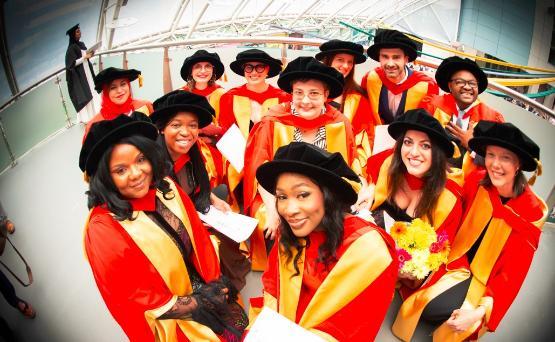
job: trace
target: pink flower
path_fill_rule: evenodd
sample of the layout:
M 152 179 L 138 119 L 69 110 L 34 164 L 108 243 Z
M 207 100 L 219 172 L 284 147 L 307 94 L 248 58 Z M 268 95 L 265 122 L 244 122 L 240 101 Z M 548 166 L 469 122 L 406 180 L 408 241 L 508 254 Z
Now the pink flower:
M 412 258 L 412 257 L 405 249 L 401 248 L 396 248 L 398 260 L 399 262 L 399 269 L 401 269 L 404 265 L 405 262 L 411 260 Z

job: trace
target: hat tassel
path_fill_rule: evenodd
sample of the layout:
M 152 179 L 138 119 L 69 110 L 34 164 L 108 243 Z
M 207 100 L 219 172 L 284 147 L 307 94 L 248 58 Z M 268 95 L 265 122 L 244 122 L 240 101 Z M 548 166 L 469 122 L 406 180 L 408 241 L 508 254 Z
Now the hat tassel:
M 143 85 L 143 76 L 140 74 L 139 73 L 138 78 L 139 87 L 142 87 Z
M 537 178 L 538 177 L 542 175 L 543 171 L 543 169 L 541 161 L 535 158 L 534 159 L 537 165 L 537 167 L 535 171 L 533 176 L 529 179 L 528 184 L 532 186 L 533 185 L 534 185 Z

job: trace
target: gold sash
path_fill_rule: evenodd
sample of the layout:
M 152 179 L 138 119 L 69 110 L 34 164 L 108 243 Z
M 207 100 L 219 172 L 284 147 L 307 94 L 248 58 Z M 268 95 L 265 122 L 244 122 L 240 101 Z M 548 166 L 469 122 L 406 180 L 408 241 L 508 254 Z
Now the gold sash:
M 307 307 L 298 324 L 306 329 L 316 333 L 322 333 L 314 328 L 335 314 L 365 290 L 391 263 L 392 259 L 388 249 L 380 234 L 373 230 L 362 235 L 350 245 L 317 290 Z M 304 249 L 298 265 L 300 272 L 299 276 L 291 277 L 294 273 L 293 258 L 289 263 L 283 254 L 279 252 L 279 278 L 280 284 L 279 313 L 293 321 L 295 320 L 302 282 L 305 258 Z M 369 250 L 373 251 L 370 258 L 368 254 Z
M 132 214 L 137 218 L 133 221 L 127 220 L 119 222 L 125 230 L 149 260 L 161 276 L 168 288 L 174 295 L 170 301 L 161 307 L 146 311 L 145 317 L 157 341 L 177 341 L 176 324 L 180 327 L 183 333 L 191 340 L 220 341 L 214 332 L 208 327 L 193 321 L 187 321 L 174 319 L 158 320 L 157 318 L 171 308 L 179 296 L 184 296 L 192 293 L 192 288 L 185 263 L 178 247 L 166 233 L 143 212 L 139 211 Z M 166 200 L 161 193 L 157 193 L 157 197 L 182 221 L 189 235 L 197 258 L 197 248 L 188 216 L 174 183 L 166 178 L 170 183 L 171 188 L 176 196 L 171 200 Z
M 244 96 L 234 95 L 233 100 L 233 110 L 237 124 L 245 139 L 247 139 L 249 134 L 249 130 L 251 114 L 251 99 Z M 261 117 L 265 116 L 270 107 L 274 106 L 280 103 L 278 98 L 269 98 L 264 101 L 261 106 Z

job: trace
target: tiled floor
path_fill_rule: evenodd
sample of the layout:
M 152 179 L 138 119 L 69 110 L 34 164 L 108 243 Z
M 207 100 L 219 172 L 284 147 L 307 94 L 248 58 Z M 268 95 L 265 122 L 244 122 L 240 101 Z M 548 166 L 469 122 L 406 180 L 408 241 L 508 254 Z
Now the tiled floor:
M 0 201 L 18 227 L 13 240 L 32 266 L 36 282 L 28 288 L 16 286 L 18 295 L 32 303 L 39 314 L 34 321 L 27 320 L 0 299 L 0 315 L 6 320 L 22 341 L 78 341 L 82 342 L 125 341 L 125 337 L 108 312 L 99 294 L 83 254 L 82 243 L 82 232 L 87 213 L 85 194 L 86 187 L 77 164 L 83 126 L 74 126 L 53 138 L 21 159 L 16 167 L 0 175 Z M 555 259 L 555 228 L 546 226 L 530 272 L 518 297 L 496 333 L 485 336 L 484 341 L 549 341 L 555 336 L 553 321 L 555 314 L 555 269 L 552 264 Z M 397 341 L 388 330 L 399 304 L 396 298 L 383 324 L 376 341 Z M 247 298 L 260 293 L 260 273 L 248 274 L 248 285 L 243 294 Z M 22 274 L 25 270 L 9 248 L 1 258 Z M 419 341 L 429 340 L 424 329 L 419 329 L 414 340 Z

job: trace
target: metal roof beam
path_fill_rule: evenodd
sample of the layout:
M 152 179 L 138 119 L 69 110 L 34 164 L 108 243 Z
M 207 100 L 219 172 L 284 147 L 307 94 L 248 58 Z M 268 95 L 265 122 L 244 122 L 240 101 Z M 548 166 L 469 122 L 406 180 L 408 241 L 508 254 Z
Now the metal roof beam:
M 310 5 L 302 12 L 296 17 L 290 25 L 290 27 L 294 27 L 292 26 L 302 17 L 312 9 L 318 4 L 319 4 L 321 0 L 316 0 Z
M 254 23 L 254 22 L 258 20 L 267 9 L 271 6 L 274 1 L 275 0 L 270 0 L 264 7 L 251 21 L 243 31 L 241 34 L 244 35 L 246 35 Z
M 336 15 L 344 9 L 351 5 L 355 0 L 351 0 L 342 6 L 338 8 L 335 12 L 331 14 L 320 24 L 320 28 L 322 28 L 330 21 L 334 18 L 336 17 Z
M 123 4 L 123 0 L 117 0 L 114 11 L 112 21 L 113 22 L 118 19 L 120 10 Z M 115 28 L 110 28 L 109 34 L 108 37 L 108 49 L 111 49 L 112 47 L 113 39 L 115 31 Z
M 172 35 L 180 21 L 184 13 L 190 2 L 190 0 L 181 0 L 181 3 L 178 10 L 175 14 L 170 27 L 169 34 Z
M 207 1 L 197 16 L 192 26 L 191 26 L 187 35 L 186 38 L 187 39 L 191 38 L 192 35 L 199 23 L 202 17 L 206 11 L 210 4 Z

